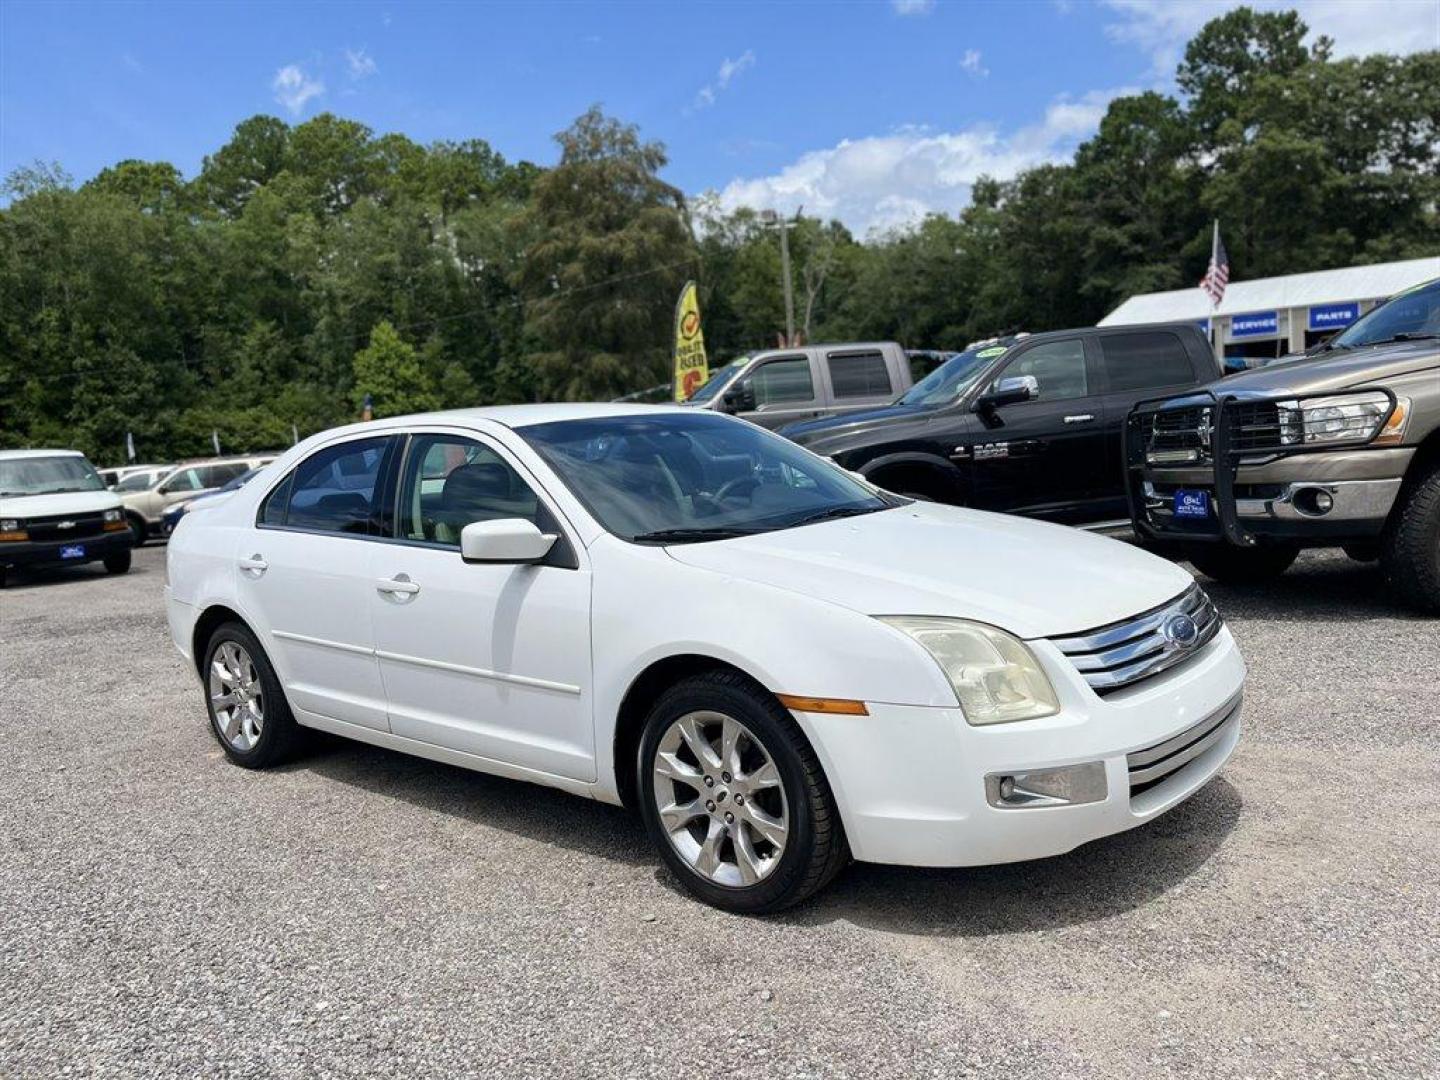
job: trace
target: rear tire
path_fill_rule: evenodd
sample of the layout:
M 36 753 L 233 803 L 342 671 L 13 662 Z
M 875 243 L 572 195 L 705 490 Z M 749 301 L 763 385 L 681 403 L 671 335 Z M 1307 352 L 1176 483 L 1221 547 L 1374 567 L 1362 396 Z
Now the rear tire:
M 1435 463 L 1402 492 L 1400 504 L 1394 510 L 1382 541 L 1381 566 L 1388 589 L 1398 602 L 1425 613 L 1440 613 L 1440 463 Z
M 125 574 L 131 569 L 132 561 L 132 553 L 130 549 L 106 555 L 103 559 L 104 569 L 110 574 Z
M 1226 584 L 1257 584 L 1273 580 L 1283 574 L 1297 558 L 1299 549 L 1291 546 L 1272 546 L 1244 549 L 1224 544 L 1192 548 L 1187 553 L 1188 560 L 1206 576 Z
M 797 904 L 825 886 L 851 858 L 836 804 L 815 752 L 789 712 L 767 692 L 739 672 L 714 671 L 682 681 L 661 694 L 647 717 L 638 752 L 639 808 L 652 840 L 671 871 L 694 896 L 720 909 L 745 914 L 768 914 Z M 662 803 L 671 812 L 662 817 Z
M 295 721 L 274 670 L 258 640 L 242 623 L 228 622 L 218 627 L 207 642 L 201 672 L 211 730 L 230 761 L 245 768 L 258 769 L 276 766 L 292 758 L 300 747 L 303 733 Z

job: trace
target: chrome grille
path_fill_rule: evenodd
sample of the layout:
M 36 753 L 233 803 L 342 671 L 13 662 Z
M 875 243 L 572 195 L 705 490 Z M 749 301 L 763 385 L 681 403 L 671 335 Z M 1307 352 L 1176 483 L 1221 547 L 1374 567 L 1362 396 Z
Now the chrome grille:
M 1172 601 L 1128 619 L 1077 634 L 1050 639 L 1070 660 L 1097 694 L 1104 695 L 1134 684 L 1196 657 L 1219 631 L 1223 619 L 1198 584 Z M 1199 632 L 1193 645 L 1183 647 L 1171 641 L 1166 632 L 1167 623 L 1176 615 L 1189 615 L 1194 621 Z
M 1152 414 L 1146 446 L 1146 459 L 1151 464 L 1178 464 L 1198 462 L 1209 459 L 1212 448 L 1212 409 L 1208 406 L 1195 406 L 1156 411 Z
M 1238 451 L 1278 448 L 1283 440 L 1279 408 L 1274 401 L 1260 401 L 1250 402 L 1239 401 L 1228 404 L 1226 413 L 1232 448 Z
M 1162 742 L 1127 755 L 1130 794 L 1132 798 L 1161 783 L 1223 739 L 1229 723 L 1237 718 L 1241 707 L 1241 699 L 1237 696 L 1223 707 L 1188 729 Z

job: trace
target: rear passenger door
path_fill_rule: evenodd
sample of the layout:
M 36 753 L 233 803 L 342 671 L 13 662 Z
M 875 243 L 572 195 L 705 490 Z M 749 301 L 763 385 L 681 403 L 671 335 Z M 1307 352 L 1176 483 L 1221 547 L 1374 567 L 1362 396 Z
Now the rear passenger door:
M 827 413 L 842 414 L 886 405 L 894 400 L 897 392 L 885 355 L 878 349 L 827 351 L 824 356 L 824 369 L 830 403 Z
M 754 393 L 756 406 L 755 411 L 742 414 L 744 418 L 771 429 L 817 416 L 824 406 L 823 390 L 810 355 L 803 353 L 770 358 L 759 364 L 745 378 Z
M 1169 329 L 1103 331 L 1092 338 L 1091 344 L 1098 356 L 1105 387 L 1103 402 L 1106 456 L 1112 467 L 1107 472 L 1107 482 L 1101 494 L 1108 516 L 1123 517 L 1129 515 L 1124 488 L 1123 433 L 1125 419 L 1135 404 L 1142 400 L 1173 395 L 1195 386 L 1199 380 L 1190 355 L 1178 333 Z

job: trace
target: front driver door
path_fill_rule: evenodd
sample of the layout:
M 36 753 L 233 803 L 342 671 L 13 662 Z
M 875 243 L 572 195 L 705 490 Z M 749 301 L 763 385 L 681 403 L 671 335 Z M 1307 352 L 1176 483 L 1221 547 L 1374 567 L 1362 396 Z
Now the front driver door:
M 1082 337 L 1044 341 L 1017 353 L 996 376 L 996 380 L 1029 374 L 1038 382 L 1037 398 L 1000 407 L 974 436 L 971 450 L 973 483 L 971 504 L 977 508 L 1018 512 L 1063 522 L 1089 521 L 1096 516 L 1095 501 L 1106 486 L 1107 471 L 1118 470 L 1118 462 L 1108 461 L 1101 399 Z
M 412 433 L 401 464 L 394 542 L 376 545 L 371 605 L 379 661 L 387 695 L 391 730 L 396 735 L 531 770 L 583 781 L 595 780 L 590 677 L 590 576 L 582 548 L 571 542 L 556 514 L 498 444 L 453 432 L 431 431 Z M 459 553 L 460 532 L 469 522 L 522 517 L 560 538 L 543 565 L 466 564 Z

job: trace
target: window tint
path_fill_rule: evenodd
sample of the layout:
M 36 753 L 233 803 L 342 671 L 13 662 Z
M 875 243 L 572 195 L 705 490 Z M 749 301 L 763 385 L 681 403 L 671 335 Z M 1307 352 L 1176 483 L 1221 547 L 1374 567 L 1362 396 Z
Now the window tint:
M 412 438 L 402 478 L 399 529 L 401 539 L 437 543 L 458 548 L 463 527 L 473 522 L 515 518 L 527 519 L 545 532 L 557 532 L 557 523 L 533 491 L 511 465 L 492 450 L 471 439 L 449 435 L 419 435 Z
M 751 377 L 757 405 L 787 402 L 811 402 L 815 396 L 809 361 L 805 356 L 770 361 L 759 367 Z
M 1188 384 L 1194 381 L 1192 365 L 1181 341 L 1175 334 L 1164 332 L 1148 332 L 1100 337 L 1105 369 L 1111 391 L 1126 391 Z
M 1006 378 L 1028 375 L 1036 377 L 1039 387 L 1038 401 L 1063 400 L 1087 396 L 1089 392 L 1083 341 L 1078 339 L 1045 343 L 1031 348 L 1006 366 L 999 377 Z
M 372 531 L 371 520 L 375 490 L 388 437 L 383 436 L 338 444 L 317 452 L 297 466 L 291 477 L 268 499 L 261 512 L 264 524 L 283 524 L 289 527 L 364 535 Z M 282 517 L 280 503 L 285 503 Z
M 202 482 L 200 469 L 193 467 L 183 467 L 178 469 L 167 478 L 161 489 L 165 493 L 201 490 L 205 486 Z
M 827 360 L 832 387 L 837 398 L 877 396 L 889 396 L 892 392 L 891 382 L 883 355 L 878 352 L 829 354 Z
M 290 491 L 294 475 L 293 471 L 273 490 L 267 496 L 260 510 L 259 523 L 263 525 L 276 526 L 284 526 Z
M 246 465 L 242 463 L 232 463 L 228 464 L 220 464 L 202 467 L 199 471 L 201 483 L 207 488 L 220 487 L 246 470 Z

